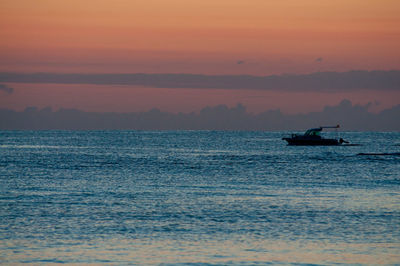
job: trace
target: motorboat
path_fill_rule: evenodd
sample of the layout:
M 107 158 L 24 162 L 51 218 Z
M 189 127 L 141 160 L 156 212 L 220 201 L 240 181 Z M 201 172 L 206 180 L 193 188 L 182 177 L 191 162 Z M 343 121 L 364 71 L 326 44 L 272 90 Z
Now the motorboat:
M 317 128 L 313 128 L 309 129 L 302 135 L 296 134 L 292 134 L 291 137 L 285 137 L 281 139 L 284 140 L 288 142 L 288 145 L 299 145 L 306 146 L 304 145 L 317 146 L 315 145 L 329 146 L 340 145 L 344 143 L 349 143 L 341 138 L 340 139 L 334 138 L 325 138 L 320 135 L 320 134 L 323 130 L 324 129 L 332 128 L 336 129 L 340 127 L 339 125 L 335 126 L 321 126 Z

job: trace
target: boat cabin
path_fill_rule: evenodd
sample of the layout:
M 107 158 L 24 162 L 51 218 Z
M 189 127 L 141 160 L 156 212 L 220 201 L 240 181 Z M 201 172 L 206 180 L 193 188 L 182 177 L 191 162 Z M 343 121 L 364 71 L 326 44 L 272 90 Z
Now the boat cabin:
M 318 127 L 320 128 L 314 128 L 307 130 L 304 134 L 304 136 L 319 136 L 321 131 L 322 131 L 322 127 Z

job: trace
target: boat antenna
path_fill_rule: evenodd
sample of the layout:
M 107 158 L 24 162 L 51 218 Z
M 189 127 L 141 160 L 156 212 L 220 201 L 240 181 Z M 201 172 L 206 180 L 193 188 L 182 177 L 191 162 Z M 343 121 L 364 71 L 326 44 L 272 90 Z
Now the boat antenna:
M 338 123 L 335 129 L 336 137 L 336 139 L 339 139 L 339 133 L 338 128 L 340 128 L 340 126 Z

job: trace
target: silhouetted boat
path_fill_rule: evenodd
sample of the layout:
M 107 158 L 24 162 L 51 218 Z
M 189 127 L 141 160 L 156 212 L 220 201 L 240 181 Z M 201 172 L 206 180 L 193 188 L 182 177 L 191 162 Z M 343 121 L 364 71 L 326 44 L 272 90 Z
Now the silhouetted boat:
M 325 145 L 327 146 L 340 145 L 344 143 L 349 143 L 341 138 L 339 139 L 334 139 L 324 138 L 320 136 L 321 131 L 325 128 L 334 128 L 336 129 L 340 127 L 339 125 L 336 126 L 325 126 L 317 128 L 313 128 L 306 131 L 303 135 L 293 134 L 292 134 L 290 138 L 289 136 L 281 139 L 287 141 L 289 145 Z

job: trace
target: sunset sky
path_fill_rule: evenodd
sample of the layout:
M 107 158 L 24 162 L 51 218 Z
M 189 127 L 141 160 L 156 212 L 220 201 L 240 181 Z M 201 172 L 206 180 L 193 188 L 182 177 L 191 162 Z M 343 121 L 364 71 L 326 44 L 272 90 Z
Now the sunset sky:
M 244 75 L 261 76 L 294 74 L 299 75 L 317 72 L 344 72 L 354 70 L 383 71 L 400 70 L 400 1 L 394 0 L 168 0 L 0 0 L 0 72 L 31 73 L 41 72 L 52 73 L 148 73 L 222 75 Z M 196 111 L 208 105 L 226 104 L 230 106 L 240 102 L 253 112 L 279 108 L 286 113 L 316 111 L 327 105 L 338 104 L 344 97 L 359 105 L 373 102 L 372 111 L 380 110 L 400 103 L 400 83 L 398 89 L 353 89 L 337 91 L 304 91 L 239 89 L 181 88 L 102 84 L 77 84 L 10 82 L 0 80 L 0 95 L 0 108 L 22 110 L 28 106 L 60 108 L 75 108 L 88 111 L 106 111 L 129 112 L 146 111 L 154 107 L 173 112 L 185 112 Z

